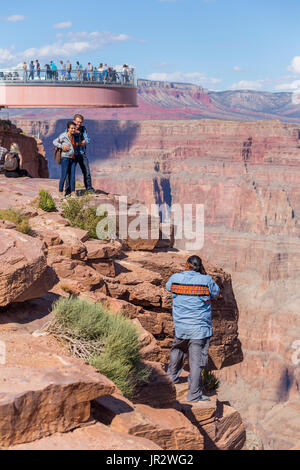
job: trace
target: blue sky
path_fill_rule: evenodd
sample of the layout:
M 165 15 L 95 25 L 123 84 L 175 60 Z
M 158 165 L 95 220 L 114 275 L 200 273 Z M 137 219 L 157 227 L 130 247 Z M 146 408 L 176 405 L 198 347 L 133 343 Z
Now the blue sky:
M 90 61 L 95 65 L 104 62 L 114 65 L 128 63 L 136 66 L 139 78 L 177 81 L 195 83 L 214 90 L 238 89 L 250 89 L 274 91 L 287 91 L 300 89 L 300 0 L 97 0 L 52 0 L 47 2 L 16 0 L 12 2 L 4 2 L 1 8 L 0 24 L 1 28 L 0 68 L 10 67 L 22 61 L 39 58 L 43 66 L 49 59 L 79 60 L 83 63 Z

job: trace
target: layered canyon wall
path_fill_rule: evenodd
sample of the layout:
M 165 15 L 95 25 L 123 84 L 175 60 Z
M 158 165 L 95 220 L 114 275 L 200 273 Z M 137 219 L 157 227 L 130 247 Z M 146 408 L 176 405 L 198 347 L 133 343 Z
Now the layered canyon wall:
M 295 93 L 279 92 L 274 93 L 265 91 L 245 90 L 209 91 L 200 86 L 192 84 L 138 79 L 138 108 L 127 108 L 121 109 L 105 108 L 78 109 L 75 111 L 85 115 L 87 119 L 100 120 L 145 120 L 168 119 L 200 119 L 207 118 L 214 119 L 247 121 L 279 119 L 285 122 L 300 122 L 300 106 L 295 101 Z M 69 119 L 72 114 L 69 109 L 11 109 L 8 114 L 14 118 L 39 120 L 60 119 Z
M 86 121 L 92 140 L 89 152 L 95 187 L 115 194 L 126 194 L 148 204 L 155 203 L 205 204 L 205 242 L 201 254 L 230 272 L 233 279 L 233 288 L 240 312 L 239 331 L 244 353 L 244 362 L 220 372 L 222 379 L 222 393 L 239 409 L 251 428 L 262 436 L 266 448 L 290 448 L 300 439 L 299 366 L 293 359 L 300 335 L 299 286 L 300 260 L 299 220 L 300 208 L 300 146 L 298 126 L 277 121 L 241 122 L 203 120 L 193 121 Z M 34 134 L 40 133 L 47 150 L 52 151 L 52 139 L 64 129 L 65 121 L 22 121 L 22 127 Z M 51 176 L 58 176 L 58 168 L 50 161 Z M 185 243 L 178 240 L 177 246 L 185 249 Z

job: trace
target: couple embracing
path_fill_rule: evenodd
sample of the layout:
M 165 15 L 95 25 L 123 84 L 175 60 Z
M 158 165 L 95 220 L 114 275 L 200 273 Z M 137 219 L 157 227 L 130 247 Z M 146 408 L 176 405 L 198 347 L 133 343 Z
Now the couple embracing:
M 83 125 L 84 117 L 79 114 L 75 114 L 73 121 L 67 122 L 67 131 L 61 134 L 58 138 L 53 141 L 54 147 L 61 149 L 61 173 L 59 185 L 59 192 L 62 197 L 65 185 L 65 196 L 76 195 L 75 186 L 75 178 L 77 163 L 79 165 L 83 174 L 85 187 L 87 191 L 94 192 L 92 185 L 89 163 L 86 153 L 86 146 L 91 142 L 85 126 Z

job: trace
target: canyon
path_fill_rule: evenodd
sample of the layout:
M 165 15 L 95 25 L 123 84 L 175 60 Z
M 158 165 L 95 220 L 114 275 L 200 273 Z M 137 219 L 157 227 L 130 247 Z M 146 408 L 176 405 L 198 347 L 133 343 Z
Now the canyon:
M 238 409 L 249 428 L 262 438 L 265 448 L 292 448 L 300 438 L 299 363 L 293 359 L 300 336 L 299 285 L 300 259 L 299 221 L 300 205 L 300 153 L 299 126 L 278 121 L 237 122 L 201 119 L 189 121 L 105 121 L 87 120 L 86 124 L 92 137 L 89 154 L 95 187 L 108 192 L 127 195 L 145 202 L 149 207 L 152 203 L 183 204 L 203 204 L 205 213 L 205 243 L 199 254 L 229 272 L 232 276 L 233 290 L 239 310 L 239 333 L 244 355 L 243 362 L 221 370 L 218 374 L 222 381 L 220 396 Z M 47 154 L 51 155 L 53 138 L 64 129 L 65 121 L 24 121 L 16 122 L 27 131 L 42 138 Z M 49 157 L 50 176 L 57 177 L 58 169 Z M 176 248 L 185 249 L 185 240 L 176 240 Z
M 163 286 L 172 273 L 184 270 L 187 253 L 172 248 L 171 241 L 161 250 L 159 237 L 141 243 L 137 240 L 99 240 L 90 238 L 89 231 L 73 226 L 63 213 L 63 205 L 57 190 L 58 180 L 34 178 L 20 178 L 8 181 L 0 174 L 0 209 L 13 207 L 28 218 L 30 229 L 29 233 L 21 233 L 13 222 L 5 219 L 0 222 L 0 449 L 19 450 L 53 450 L 58 449 L 105 450 L 238 450 L 246 448 L 246 431 L 240 415 L 228 402 L 219 400 L 215 392 L 210 391 L 210 402 L 189 403 L 185 400 L 188 388 L 187 371 L 183 371 L 179 385 L 174 385 L 165 371 L 174 334 L 171 312 L 172 296 Z M 55 320 L 55 300 L 70 296 L 78 301 L 101 304 L 113 316 L 119 312 L 135 327 L 142 360 L 150 372 L 149 379 L 139 383 L 129 401 L 114 383 L 85 361 L 72 353 L 72 347 L 47 328 Z M 206 270 L 217 282 L 221 290 L 219 297 L 213 301 L 213 314 L 214 335 L 209 348 L 209 369 L 217 370 L 242 362 L 243 356 L 238 335 L 238 310 L 232 288 L 230 275 L 214 264 L 205 261 Z M 47 190 L 56 203 L 56 211 L 49 213 L 39 207 L 37 196 L 39 189 Z M 89 199 L 90 208 L 108 202 L 114 206 L 119 198 L 113 194 L 99 191 Z M 129 207 L 137 202 L 131 199 Z
M 118 109 L 79 109 L 75 111 L 85 115 L 87 119 L 98 120 L 134 120 L 181 119 L 198 119 L 209 118 L 213 119 L 249 121 L 278 119 L 284 122 L 300 122 L 300 112 L 299 99 L 295 100 L 294 93 L 280 92 L 274 93 L 265 91 L 245 90 L 210 91 L 198 85 L 163 81 L 155 81 L 138 79 L 138 108 Z M 68 109 L 10 109 L 8 115 L 14 119 L 33 119 L 38 120 L 67 119 L 71 116 Z
M 299 382 L 299 364 L 295 358 L 300 337 L 299 286 L 300 255 L 299 228 L 300 193 L 299 189 L 300 129 L 297 124 L 282 123 L 278 120 L 250 122 L 207 120 L 129 121 L 100 121 L 87 119 L 86 124 L 93 140 L 88 148 L 95 188 L 111 193 L 125 195 L 146 203 L 148 207 L 153 203 L 180 204 L 203 204 L 205 215 L 205 239 L 203 248 L 198 253 L 211 263 L 221 266 L 231 275 L 234 294 L 239 313 L 239 334 L 244 356 L 244 361 L 216 372 L 221 380 L 220 398 L 228 400 L 241 414 L 249 429 L 261 438 L 265 447 L 272 449 L 291 448 L 298 443 L 300 435 Z M 42 140 L 48 160 L 50 177 L 59 176 L 59 169 L 52 158 L 53 140 L 65 127 L 65 120 L 22 120 L 15 121 L 16 126 L 22 128 L 27 134 L 39 136 Z M 186 249 L 186 240 L 175 240 L 176 249 Z

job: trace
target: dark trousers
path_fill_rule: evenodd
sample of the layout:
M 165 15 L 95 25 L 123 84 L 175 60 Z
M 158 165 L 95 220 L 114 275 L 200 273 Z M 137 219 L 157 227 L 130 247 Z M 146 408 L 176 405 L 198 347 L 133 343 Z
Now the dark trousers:
M 59 185 L 59 192 L 63 192 L 65 182 L 67 186 L 67 180 L 68 178 L 69 189 L 69 193 L 74 192 L 75 190 L 75 179 L 76 165 L 76 161 L 70 158 L 64 157 L 63 157 L 61 161 L 61 175 Z
M 173 382 L 177 383 L 182 370 L 187 353 L 189 353 L 189 362 L 190 372 L 188 380 L 189 386 L 189 391 L 187 397 L 187 401 L 196 401 L 200 399 L 202 395 L 202 386 L 201 375 L 204 367 L 206 366 L 208 358 L 208 350 L 210 338 L 198 339 L 181 339 L 175 337 L 170 352 L 170 360 L 167 372 Z
M 80 156 L 76 157 L 76 163 L 78 163 L 81 169 L 83 176 L 84 180 L 84 184 L 87 191 L 92 190 L 92 184 L 91 175 L 88 158 L 84 155 L 85 156 Z M 70 183 L 68 178 L 66 179 L 66 183 L 65 190 L 66 194 L 70 194 L 71 190 L 70 189 Z
M 7 178 L 15 178 L 24 177 L 28 177 L 32 178 L 32 176 L 26 171 L 28 170 L 19 169 L 18 170 L 12 171 L 6 171 L 5 169 L 4 173 Z

